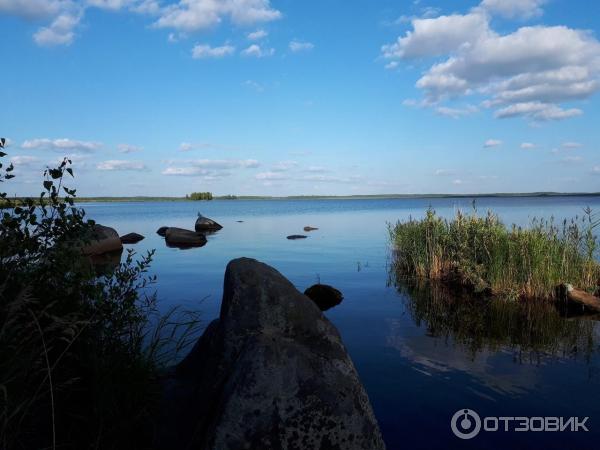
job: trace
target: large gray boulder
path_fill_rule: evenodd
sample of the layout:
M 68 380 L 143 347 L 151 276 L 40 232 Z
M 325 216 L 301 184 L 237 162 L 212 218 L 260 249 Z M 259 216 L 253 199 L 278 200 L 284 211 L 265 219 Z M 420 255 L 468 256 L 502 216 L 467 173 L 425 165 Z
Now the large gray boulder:
M 233 449 L 381 449 L 385 447 L 368 398 L 337 330 L 323 315 L 315 303 L 302 294 L 276 270 L 255 260 L 242 258 L 230 262 L 226 270 L 220 318 L 211 323 L 192 351 L 165 382 L 165 402 L 163 409 L 161 439 L 163 448 Z
M 223 228 L 220 224 L 209 218 L 199 215 L 196 221 L 195 226 L 195 230 L 198 232 L 214 232 L 219 230 Z
M 94 224 L 91 233 L 91 235 L 86 237 L 85 242 L 82 248 L 82 253 L 87 256 L 91 256 L 100 255 L 111 252 L 118 252 L 122 250 L 123 246 L 120 238 L 116 230 L 112 228 L 98 224 Z

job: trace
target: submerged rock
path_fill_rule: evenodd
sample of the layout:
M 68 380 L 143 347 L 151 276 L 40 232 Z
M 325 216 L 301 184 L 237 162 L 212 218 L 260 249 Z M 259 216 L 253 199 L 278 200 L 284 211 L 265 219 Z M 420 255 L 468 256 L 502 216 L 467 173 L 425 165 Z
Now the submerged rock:
M 134 244 L 146 238 L 142 235 L 137 233 L 130 233 L 120 237 L 122 243 L 125 244 Z
M 319 230 L 319 228 L 308 226 L 306 226 L 302 229 L 306 232 L 309 232 L 317 230 Z
M 316 284 L 305 290 L 304 294 L 317 304 L 318 307 L 323 311 L 325 311 L 340 304 L 343 299 L 343 294 L 335 288 L 331 286 L 322 284 Z
M 122 243 L 116 230 L 110 227 L 104 226 L 99 224 L 95 224 L 92 229 L 91 237 L 89 236 L 82 248 L 83 254 L 87 256 L 101 255 L 105 253 L 119 251 L 123 249 Z
M 161 227 L 157 230 L 157 234 L 160 236 L 165 237 L 167 231 L 169 227 L 164 226 L 162 227 Z
M 212 232 L 217 231 L 223 228 L 220 224 L 209 218 L 200 215 L 196 221 L 195 226 L 195 230 L 198 232 Z
M 367 395 L 337 330 L 313 303 L 276 270 L 255 260 L 243 258 L 229 262 L 226 271 L 220 317 L 210 324 L 192 351 L 176 368 L 164 384 L 165 390 L 160 436 L 162 448 L 235 449 L 381 449 L 385 447 Z
M 185 248 L 200 247 L 205 245 L 207 241 L 206 237 L 202 234 L 189 230 L 182 229 L 180 228 L 170 227 L 166 230 L 165 239 L 168 246 L 179 248 Z
M 305 239 L 308 237 L 304 235 L 291 235 L 286 237 L 288 238 L 286 239 L 291 240 Z

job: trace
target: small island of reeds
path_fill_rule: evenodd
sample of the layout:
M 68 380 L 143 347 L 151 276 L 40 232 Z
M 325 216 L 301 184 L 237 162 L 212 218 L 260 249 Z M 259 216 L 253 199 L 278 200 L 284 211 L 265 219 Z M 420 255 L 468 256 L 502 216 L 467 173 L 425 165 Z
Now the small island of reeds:
M 449 284 L 466 287 L 478 293 L 486 293 L 514 300 L 557 300 L 559 295 L 557 286 L 572 285 L 591 294 L 597 293 L 600 276 L 600 266 L 596 260 L 598 245 L 595 229 L 600 223 L 590 210 L 584 211 L 583 215 L 557 224 L 554 220 L 534 219 L 528 227 L 506 226 L 497 215 L 490 211 L 484 216 L 478 215 L 475 209 L 470 215 L 460 211 L 450 220 L 439 217 L 431 207 L 421 220 L 412 219 L 389 226 L 390 236 L 394 250 L 396 269 L 403 274 L 421 279 L 436 280 Z

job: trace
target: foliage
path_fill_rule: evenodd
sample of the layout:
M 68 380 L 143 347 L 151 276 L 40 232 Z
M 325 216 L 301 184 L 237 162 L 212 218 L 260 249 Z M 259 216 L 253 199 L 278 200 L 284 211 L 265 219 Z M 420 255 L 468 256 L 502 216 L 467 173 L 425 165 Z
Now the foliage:
M 213 196 L 211 192 L 194 192 L 189 195 L 189 199 L 196 201 L 204 200 L 208 200 L 209 201 L 213 199 Z
M 76 192 L 63 184 L 72 175 L 71 160 L 66 159 L 56 168 L 48 168 L 44 173 L 43 190 L 37 199 L 24 199 L 15 205 L 4 192 L 0 193 L 0 276 L 0 448 L 144 448 L 151 439 L 151 420 L 158 398 L 157 376 L 166 359 L 163 349 L 180 350 L 190 342 L 186 339 L 198 320 L 193 317 L 172 321 L 158 316 L 155 295 L 148 290 L 156 279 L 148 274 L 153 251 L 137 260 L 132 250 L 113 271 L 99 275 L 90 260 L 82 256 L 81 248 L 93 236 L 94 222 L 86 219 L 84 210 L 73 205 Z M 171 329 L 172 336 L 184 336 L 175 343 L 166 343 L 158 324 Z M 11 180 L 13 169 L 11 164 L 1 174 L 2 181 Z
M 470 216 L 458 211 L 453 220 L 444 220 L 430 208 L 422 220 L 411 219 L 389 227 L 392 243 L 395 249 L 397 266 L 400 271 L 420 278 L 439 279 L 472 287 L 479 292 L 487 291 L 514 299 L 521 298 L 555 299 L 558 284 L 570 283 L 582 289 L 594 291 L 600 278 L 600 267 L 595 259 L 597 240 L 593 229 L 599 224 L 588 209 L 583 217 L 563 222 L 559 228 L 552 220 L 533 220 L 530 227 L 524 228 L 514 225 L 508 229 L 492 211 L 482 218 L 474 211 Z

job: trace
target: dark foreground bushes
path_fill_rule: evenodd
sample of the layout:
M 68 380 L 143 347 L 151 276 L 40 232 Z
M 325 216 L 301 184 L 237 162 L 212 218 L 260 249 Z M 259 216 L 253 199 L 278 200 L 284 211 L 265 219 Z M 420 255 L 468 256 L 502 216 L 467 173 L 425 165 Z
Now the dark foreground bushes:
M 81 247 L 92 233 L 93 221 L 86 220 L 84 211 L 74 205 L 75 190 L 63 185 L 74 174 L 66 158 L 58 167 L 44 171 L 43 191 L 37 199 L 25 199 L 16 206 L 0 188 L 0 448 L 12 450 L 50 448 L 73 449 L 129 449 L 152 447 L 152 423 L 158 400 L 158 374 L 174 354 L 186 346 L 197 322 L 194 316 L 158 316 L 155 295 L 149 290 L 155 278 L 147 275 L 153 252 L 138 259 L 131 250 L 113 271 L 99 275 L 91 262 L 81 254 Z M 3 183 L 13 178 L 13 166 L 1 166 L 5 152 L 0 152 L 0 178 Z

